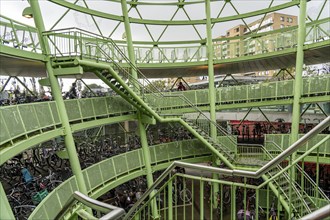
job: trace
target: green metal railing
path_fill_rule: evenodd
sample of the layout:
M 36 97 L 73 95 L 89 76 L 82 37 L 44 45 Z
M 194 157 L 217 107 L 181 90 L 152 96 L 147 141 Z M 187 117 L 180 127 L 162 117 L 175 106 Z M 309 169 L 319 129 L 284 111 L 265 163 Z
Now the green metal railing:
M 112 188 L 117 186 L 133 177 L 135 172 L 139 175 L 143 175 L 143 168 L 144 164 L 141 153 L 141 149 L 126 154 L 113 157 L 92 166 L 83 171 L 84 173 L 87 184 L 88 190 L 92 194 L 90 196 L 97 198 Z M 154 170 L 167 168 L 170 161 L 189 159 L 195 162 L 200 161 L 209 161 L 211 157 L 210 151 L 208 154 L 206 149 L 201 147 L 198 141 L 190 140 L 185 141 L 159 145 L 150 148 L 151 150 L 152 165 L 154 166 Z M 74 189 L 76 188 L 68 184 L 68 189 L 61 193 L 62 186 L 73 180 L 68 180 L 54 191 L 41 203 L 30 217 L 32 219 L 36 216 L 42 216 L 47 217 L 46 208 L 52 204 L 51 208 L 58 207 L 54 212 L 61 210 L 61 204 L 65 204 L 66 200 L 64 195 L 67 195 L 69 189 Z M 275 174 L 270 174 L 268 179 L 258 187 L 262 189 L 268 184 L 276 181 L 280 184 L 283 177 L 283 173 L 289 171 L 287 170 L 291 167 L 283 165 L 281 171 L 277 170 Z M 299 158 L 292 163 L 295 164 L 310 154 L 314 150 L 322 145 L 322 141 L 306 152 Z M 228 171 L 231 177 L 234 173 L 239 176 L 241 171 Z M 246 175 L 250 176 L 249 172 L 243 171 L 242 176 Z M 319 207 L 326 203 L 325 201 L 319 201 Z M 278 194 L 279 200 L 284 196 Z M 267 202 L 267 207 L 269 207 L 269 202 Z M 301 140 L 300 142 L 305 142 L 305 140 Z M 60 192 L 60 195 L 55 194 Z M 63 195 L 65 198 L 62 201 Z M 191 146 L 188 148 L 185 146 Z M 260 204 L 257 201 L 256 204 Z
M 246 34 L 242 37 L 222 38 L 216 39 L 214 51 L 216 59 L 220 60 L 223 59 L 235 58 L 243 56 L 248 56 L 260 54 L 264 54 L 283 50 L 291 48 L 295 48 L 297 44 L 297 27 L 290 27 L 277 30 L 271 31 L 255 34 Z M 317 21 L 311 22 L 306 24 L 307 26 L 305 44 L 309 44 L 325 40 L 330 39 L 330 36 L 328 31 L 329 18 L 321 19 Z
M 265 135 L 265 149 L 273 154 L 277 154 L 288 148 L 290 145 L 290 134 L 269 134 Z M 298 154 L 302 154 L 310 149 L 317 143 L 328 135 L 329 134 L 319 134 L 310 140 L 302 147 L 297 151 Z M 318 154 L 320 158 L 325 158 L 329 156 L 330 154 L 330 141 L 328 141 L 323 144 L 316 150 L 315 150 L 311 153 L 315 154 L 313 155 Z M 299 138 L 303 136 L 304 135 L 300 133 Z
M 282 172 L 282 174 L 273 180 L 272 183 L 276 188 L 278 193 L 277 196 L 282 197 L 288 206 L 287 211 L 296 213 L 297 217 L 302 216 L 307 213 L 310 213 L 315 210 L 318 205 L 314 204 L 314 200 L 320 198 L 312 198 L 307 194 L 305 190 L 300 188 L 299 184 L 294 180 L 292 181 L 290 178 L 289 172 Z M 274 174 L 279 173 L 288 166 L 288 162 L 282 162 L 276 166 L 271 169 L 267 174 L 265 179 L 273 176 Z M 265 153 L 270 160 L 274 158 L 269 152 L 265 151 Z M 327 200 L 326 195 L 323 199 Z
M 47 127 L 53 127 L 60 124 L 55 104 L 54 102 L 44 102 L 40 103 L 36 103 L 12 106 L 0 107 L 0 120 L 3 127 L 0 137 L 0 145 L 19 137 Z M 293 96 L 293 80 L 286 80 L 267 83 L 227 87 L 217 88 L 216 102 L 222 104 L 234 102 L 262 100 L 285 98 L 289 98 Z M 100 98 L 69 100 L 65 100 L 70 121 L 88 119 L 102 116 L 133 111 L 133 107 L 119 97 L 107 97 L 109 98 L 100 97 Z M 319 77 L 310 77 L 303 79 L 303 96 L 322 95 L 330 94 L 330 76 L 326 75 Z M 184 106 L 182 102 L 172 97 L 172 95 L 182 94 L 180 92 L 168 93 L 166 100 L 153 99 L 153 106 L 163 112 L 177 113 L 180 108 L 185 108 L 187 112 L 190 106 Z M 183 92 L 184 96 L 192 103 L 198 106 L 208 105 L 208 90 L 192 90 Z M 281 146 L 288 145 L 289 142 L 282 143 L 282 139 L 287 141 L 288 136 L 274 135 L 267 135 L 268 139 L 272 137 L 275 142 Z M 321 146 L 319 154 L 330 154 L 330 152 L 325 152 L 330 146 Z M 151 99 L 152 95 L 146 94 L 147 99 Z M 266 93 L 261 91 L 268 91 Z
M 224 59 L 229 59 L 244 56 L 251 56 L 257 54 L 264 54 L 278 51 L 290 48 L 295 48 L 297 44 L 297 26 L 272 31 L 255 34 L 249 34 L 239 37 L 223 38 L 213 39 L 214 45 L 214 55 L 216 60 L 220 61 Z M 108 59 L 108 55 L 117 62 L 121 62 L 125 63 L 125 59 L 109 42 L 105 37 L 77 29 L 65 29 L 46 32 L 44 34 L 49 38 L 51 49 L 51 55 L 56 56 L 74 56 L 87 55 L 100 59 Z M 137 63 L 172 63 L 195 62 L 203 61 L 207 60 L 206 45 L 197 41 L 192 41 L 188 42 L 174 42 L 178 46 L 169 45 L 163 46 L 148 42 L 143 42 L 148 46 L 140 46 L 141 42 L 134 46 Z M 305 44 L 310 44 L 330 39 L 328 28 L 330 18 L 321 19 L 306 24 L 307 30 Z M 99 45 L 103 50 L 107 52 L 107 57 L 95 49 L 86 47 L 86 43 L 93 43 Z M 124 56 L 128 56 L 128 52 L 127 45 L 117 42 L 118 48 L 123 52 Z
M 126 56 L 112 39 L 75 29 L 73 29 L 56 31 L 43 33 L 48 37 L 50 42 L 54 43 L 59 35 L 63 37 L 59 39 L 67 39 L 74 40 L 73 45 L 78 45 L 80 53 L 79 58 L 95 59 L 98 61 L 105 61 L 110 66 L 98 66 L 103 68 L 102 77 L 100 77 L 102 80 L 110 82 L 108 85 L 118 89 L 124 98 L 129 95 L 134 98 L 127 97 L 126 99 L 131 101 L 136 100 L 136 106 L 141 110 L 158 118 L 161 113 L 156 111 L 159 109 L 151 109 L 150 107 L 155 108 L 154 102 L 161 100 L 166 101 L 167 98 L 175 99 L 176 101 L 184 106 L 189 106 L 197 115 L 196 120 L 187 120 L 183 118 L 193 129 L 199 128 L 200 134 L 205 135 L 207 140 L 217 147 L 217 149 L 224 153 L 229 158 L 234 159 L 234 155 L 230 152 L 235 152 L 234 144 L 228 146 L 217 144 L 210 136 L 210 128 L 200 127 L 200 121 L 208 121 L 210 125 L 216 127 L 218 134 L 228 136 L 227 131 L 220 126 L 213 122 L 188 99 L 183 94 L 171 95 L 167 95 L 163 93 L 148 80 L 142 73 Z M 137 75 L 137 79 L 130 73 L 129 69 L 121 67 L 118 62 L 118 56 L 114 59 L 112 54 L 119 54 L 122 59 L 132 68 Z M 71 51 L 71 44 L 63 46 L 67 50 L 65 53 L 61 52 L 54 55 L 56 59 L 67 56 L 66 54 L 77 56 L 77 50 Z M 84 61 L 78 61 L 79 64 L 89 66 L 95 66 L 95 64 Z M 60 51 L 57 46 L 55 51 Z M 231 141 L 235 143 L 233 136 Z M 90 51 L 94 52 L 92 57 Z M 231 150 L 227 148 L 231 146 Z M 144 95 L 149 93 L 149 96 Z M 138 94 L 139 98 L 135 95 Z M 73 38 L 70 36 L 76 36 Z M 186 123 L 184 126 L 188 126 Z M 147 103 L 148 107 L 145 106 Z
M 46 128 L 54 128 L 60 124 L 60 120 L 55 102 L 51 101 L 52 102 L 44 102 L 24 104 L 19 105 L 5 106 L 0 108 L 0 122 L 3 129 L 1 129 L 0 142 L 1 148 L 6 143 L 15 139 Z M 103 97 L 101 98 L 92 98 L 69 100 L 65 100 L 68 117 L 70 122 L 82 122 L 83 120 L 100 118 L 120 114 L 131 112 L 135 112 L 132 106 L 131 106 L 120 97 Z
M 71 196 L 69 200 L 64 206 L 65 207 L 61 210 L 63 211 L 67 210 L 67 207 L 70 207 L 74 205 L 76 206 L 80 206 L 82 205 L 86 206 L 97 213 L 98 218 L 95 217 L 94 214 L 84 209 L 79 209 L 75 212 L 80 218 L 84 219 L 95 220 L 100 219 L 100 220 L 104 219 L 119 220 L 125 215 L 125 210 L 121 208 L 93 199 L 83 194 L 78 191 L 75 191 Z M 61 214 L 63 213 L 59 213 L 55 218 L 56 219 L 63 219 L 64 215 Z M 103 214 L 101 218 L 99 217 Z
M 256 102 L 274 100 L 281 100 L 292 99 L 294 90 L 293 85 L 294 80 L 286 80 L 282 81 L 266 82 L 257 84 L 253 84 L 216 88 L 216 102 L 223 105 L 228 104 L 246 102 Z M 317 77 L 309 77 L 303 79 L 303 87 L 302 96 L 305 97 L 316 95 L 324 96 L 330 94 L 330 75 L 326 75 Z M 200 90 L 193 90 L 181 92 L 185 97 L 198 106 L 203 106 L 208 105 L 208 90 L 204 89 Z M 175 112 L 179 108 L 185 107 L 187 112 L 190 106 L 183 106 L 182 102 L 168 96 L 166 101 L 155 100 L 155 106 L 165 111 L 166 110 Z M 179 92 L 172 92 L 171 94 L 179 94 Z
M 54 127 L 60 123 L 55 104 L 54 102 L 43 102 L 41 103 L 35 103 L 12 106 L 5 106 L 0 108 L 0 120 L 3 127 L 0 137 L 0 146 L 10 141 L 33 132 L 46 128 Z M 257 100 L 277 99 L 282 98 L 290 98 L 293 94 L 293 80 L 286 80 L 267 83 L 217 88 L 216 102 L 222 104 L 240 101 L 246 101 L 251 102 Z M 126 102 L 120 97 L 101 97 L 97 98 L 72 100 L 65 100 L 70 121 L 98 118 L 103 116 L 133 111 L 133 107 Z M 330 94 L 330 76 L 326 75 L 319 77 L 308 77 L 303 80 L 303 96 L 324 95 Z M 185 107 L 185 111 L 189 111 L 189 106 L 184 106 L 182 102 L 172 97 L 172 95 L 182 94 L 175 92 L 169 94 L 165 100 L 153 99 L 153 106 L 163 112 L 176 113 Z M 208 90 L 192 90 L 183 92 L 184 96 L 192 103 L 198 106 L 208 105 Z M 273 140 L 281 146 L 288 146 L 288 135 L 284 136 L 278 135 L 267 135 L 266 139 Z M 330 152 L 326 152 L 330 147 L 329 145 L 320 147 L 320 155 L 329 155 Z M 152 99 L 152 95 L 146 94 L 147 99 Z M 267 88 L 267 96 L 263 91 Z M 266 148 L 269 150 L 266 140 Z M 204 127 L 203 123 L 198 125 Z
M 245 212 L 248 209 L 246 197 L 246 190 L 249 189 L 255 190 L 255 207 L 259 206 L 260 199 L 259 192 L 267 186 L 267 198 L 265 203 L 268 211 L 272 207 L 277 211 L 276 216 L 280 217 L 280 202 L 287 213 L 285 219 L 293 217 L 293 212 L 295 218 L 299 218 L 320 208 L 330 203 L 329 198 L 325 197 L 321 200 L 310 196 L 301 188 L 299 188 L 299 184 L 293 183 L 288 184 L 290 178 L 287 173 L 291 167 L 296 165 L 303 158 L 310 154 L 310 151 L 305 153 L 301 157 L 296 159 L 291 165 L 280 165 L 285 158 L 283 156 L 274 158 L 271 163 L 277 164 L 267 171 L 264 182 L 257 186 L 250 186 L 246 183 L 247 179 L 245 177 L 243 186 L 239 185 L 242 183 L 228 183 L 231 187 L 231 197 L 232 201 L 230 209 L 231 211 L 230 219 L 236 219 L 237 210 L 235 206 L 236 190 L 235 186 L 240 186 L 245 190 L 243 208 Z M 237 170 L 229 170 L 198 165 L 175 162 L 156 180 L 154 184 L 133 207 L 128 213 L 125 219 L 132 219 L 136 216 L 150 216 L 152 207 L 151 200 L 157 198 L 163 198 L 167 207 L 158 206 L 159 214 L 166 215 L 165 209 L 172 220 L 173 213 L 175 213 L 175 218 L 184 219 L 190 219 L 191 213 L 194 214 L 194 206 L 196 208 L 202 220 L 207 209 L 204 205 L 205 200 L 204 187 L 207 184 L 201 181 L 212 182 L 216 182 L 219 180 L 209 179 L 200 176 L 195 178 L 189 175 L 177 175 L 183 178 L 193 178 L 199 182 L 199 189 L 190 193 L 192 197 L 189 201 L 188 208 L 184 209 L 179 212 L 174 211 L 177 205 L 173 200 L 176 194 L 173 192 L 171 172 L 176 166 L 193 169 L 214 172 L 226 176 L 252 176 L 245 171 Z M 169 180 L 157 191 L 156 195 L 148 200 L 147 197 L 151 191 L 157 188 L 160 184 L 169 175 Z M 269 195 L 269 189 L 272 189 L 278 199 L 270 206 Z M 302 145 L 304 141 L 308 140 L 312 136 L 308 135 L 304 139 L 294 144 L 289 148 L 295 148 Z M 255 210 L 255 219 L 259 219 L 260 210 L 257 207 Z M 189 205 L 192 205 L 192 211 L 188 214 L 181 215 L 185 210 L 190 210 Z M 321 141 L 312 148 L 318 148 L 327 138 Z M 199 198 L 199 205 L 195 206 L 198 199 L 193 199 L 194 196 Z M 186 190 L 183 187 L 183 198 L 186 198 L 185 195 Z M 208 211 L 210 214 L 210 219 L 213 219 L 212 211 Z M 226 193 L 221 187 L 221 194 Z M 259 170 L 253 174 L 258 176 Z M 224 180 L 218 184 L 226 184 Z M 223 212 L 223 206 L 220 207 L 221 213 Z M 265 151 L 270 158 L 273 157 Z M 267 211 L 267 219 L 270 217 Z M 224 219 L 222 215 L 220 215 L 220 219 Z M 289 153 L 285 151 L 285 156 Z M 185 199 L 183 199 L 184 206 L 185 204 Z M 280 163 L 274 162 L 280 160 Z M 220 200 L 223 201 L 223 195 Z M 162 196 L 161 192 L 166 195 Z M 166 186 L 168 189 L 166 194 Z M 177 216 L 180 212 L 180 217 Z M 181 184 L 185 187 L 187 185 Z M 167 199 L 164 197 L 168 195 Z M 261 170 L 265 170 L 263 167 Z M 242 196 L 238 198 L 242 199 Z
M 299 175 L 300 179 L 294 180 L 296 179 L 290 180 L 290 176 L 288 172 L 283 172 L 281 176 L 273 180 L 272 184 L 275 186 L 278 192 L 277 196 L 283 197 L 287 204 L 292 204 L 291 207 L 292 210 L 301 216 L 307 214 L 324 205 L 324 202 L 329 200 L 322 190 L 317 185 L 301 168 L 297 163 L 295 166 Z M 238 146 L 238 153 L 241 158 L 247 158 L 251 159 L 249 163 L 257 164 L 258 160 L 265 162 L 272 160 L 277 154 L 273 155 L 269 152 L 262 146 L 246 146 Z M 271 169 L 264 178 L 265 179 L 271 178 L 273 175 L 280 172 L 289 165 L 287 161 L 285 161 Z M 291 194 L 291 199 L 289 193 L 289 187 L 288 182 L 290 182 L 293 187 Z M 277 149 L 282 152 L 281 148 Z M 320 141 L 322 139 L 317 139 Z
M 299 164 L 295 164 L 295 168 L 298 175 L 295 185 L 299 188 L 302 194 L 305 194 L 305 197 L 309 197 L 313 198 L 313 202 L 317 204 L 321 201 L 326 201 L 330 199 L 325 195 L 324 191 L 318 186 L 318 185 L 305 171 Z M 305 148 L 305 146 L 303 146 L 302 152 L 304 152 L 308 151 L 312 148 L 323 139 L 328 136 L 320 134 L 319 134 L 307 142 L 306 145 L 310 148 Z M 278 155 L 279 153 L 283 151 L 283 149 L 279 145 L 272 141 L 267 140 L 267 144 L 272 146 L 272 153 L 268 152 L 265 148 L 265 153 L 266 151 L 268 155 L 272 155 L 271 158 L 274 156 Z M 325 147 L 326 145 L 330 143 L 330 139 L 318 147 L 313 151 L 309 152 L 313 154 L 316 152 L 314 151 L 319 152 L 321 148 Z M 318 164 L 319 159 L 316 161 Z M 286 167 L 289 164 L 285 164 Z M 275 151 L 273 150 L 276 149 Z
M 157 206 L 158 214 L 161 219 L 220 219 L 236 219 L 236 214 L 240 207 L 236 207 L 236 203 L 240 202 L 239 199 L 247 199 L 247 191 L 255 193 L 257 187 L 249 184 L 235 182 L 228 180 L 224 177 L 220 180 L 213 179 L 196 175 L 192 175 L 176 173 L 175 175 L 170 174 L 164 177 L 163 184 L 156 185 L 156 194 L 153 196 L 145 199 L 137 211 L 126 216 L 125 219 L 152 219 L 153 217 L 151 213 L 153 200 L 157 200 Z M 213 186 L 218 183 L 221 193 L 217 194 L 219 205 L 215 208 L 213 208 L 215 203 L 212 199 L 212 195 L 216 193 Z M 238 188 L 245 188 L 242 192 L 242 197 L 237 198 L 235 193 Z M 245 201 L 243 210 L 251 209 L 251 207 L 247 208 L 247 204 Z M 271 198 L 263 198 L 262 201 L 271 200 Z M 260 206 L 259 202 L 257 207 Z M 250 204 L 251 206 L 256 204 Z
M 142 72 L 133 64 L 130 61 L 121 50 L 117 46 L 113 41 L 109 41 L 118 52 L 130 65 L 130 66 L 137 74 L 137 79 L 125 68 L 123 68 L 117 63 L 108 56 L 110 60 L 106 60 L 114 65 L 122 79 L 125 80 L 125 84 L 128 84 L 128 88 L 124 88 L 126 89 L 130 88 L 138 94 L 148 106 L 152 107 L 154 111 L 160 115 L 163 113 L 155 106 L 155 102 L 161 100 L 165 101 L 169 98 L 174 99 L 178 102 L 183 106 L 188 106 L 196 114 L 196 118 L 191 120 L 183 116 L 181 118 L 206 139 L 220 150 L 229 158 L 234 159 L 231 152 L 235 152 L 235 148 L 236 142 L 234 137 L 228 135 L 227 131 L 217 124 L 209 119 L 201 110 L 197 108 L 195 104 L 193 103 L 182 94 L 168 95 L 162 92 L 144 76 Z M 214 126 L 219 136 L 223 135 L 229 137 L 228 139 L 232 141 L 232 144 L 228 145 L 224 145 L 224 143 L 218 144 L 211 138 L 210 131 L 210 126 Z M 106 55 L 104 50 L 97 46 L 100 50 L 100 52 Z M 113 80 L 113 76 L 106 75 L 106 77 L 111 77 Z M 150 96 L 146 96 L 147 93 Z
M 22 50 L 30 51 L 38 53 L 41 53 L 41 50 L 38 37 L 36 28 L 27 25 L 16 21 L 7 17 L 0 15 L 0 44 L 1 44 L 12 47 Z
M 237 147 L 237 159 L 235 162 L 236 166 L 245 167 L 255 167 L 259 166 L 260 167 L 266 164 L 269 160 L 269 159 L 265 153 L 262 145 L 252 144 L 238 144 Z
M 247 34 L 241 37 L 221 38 L 213 39 L 214 45 L 214 54 L 216 62 L 220 62 L 224 59 L 228 59 L 259 54 L 263 54 L 296 47 L 297 27 L 291 27 L 255 34 Z M 198 62 L 207 60 L 207 52 L 205 42 L 197 41 L 190 41 L 189 43 L 185 42 L 175 42 L 172 44 L 164 46 L 156 44 L 153 42 L 136 42 L 134 49 L 137 63 L 175 63 Z M 0 14 L 0 43 L 4 45 L 38 53 L 41 53 L 39 42 L 37 35 L 36 28 L 26 25 L 4 16 Z M 74 56 L 82 54 L 86 48 L 80 48 L 79 43 L 74 39 L 78 36 L 74 34 L 64 36 L 57 32 L 56 38 L 51 39 L 52 51 L 53 54 L 60 54 L 63 56 Z M 328 30 L 329 22 L 329 18 L 327 18 L 307 23 L 305 45 L 314 43 L 330 39 Z M 120 62 L 125 61 L 121 55 L 107 45 L 104 45 L 103 49 L 107 48 L 113 51 L 112 58 Z M 127 57 L 128 53 L 127 45 L 120 42 L 116 43 Z M 89 50 L 90 55 L 98 56 L 93 50 Z M 92 43 L 94 40 L 88 39 Z M 172 46 L 174 44 L 179 46 Z
M 112 157 L 91 166 L 82 171 L 86 182 L 88 192 L 90 197 L 95 198 L 99 197 L 113 188 L 129 180 L 145 174 L 143 155 L 142 149 L 138 149 L 130 152 Z M 152 146 L 150 147 L 151 161 L 154 170 L 165 169 L 172 161 L 179 160 L 195 162 L 206 162 L 211 160 L 211 153 L 204 147 L 200 145 L 198 141 L 194 140 L 187 140 L 185 141 L 168 143 Z M 75 177 L 71 177 L 53 191 L 43 200 L 41 202 L 29 217 L 29 219 L 54 219 L 64 206 L 69 200 L 73 192 L 77 190 L 77 185 Z M 66 211 L 74 211 L 79 208 L 71 207 Z

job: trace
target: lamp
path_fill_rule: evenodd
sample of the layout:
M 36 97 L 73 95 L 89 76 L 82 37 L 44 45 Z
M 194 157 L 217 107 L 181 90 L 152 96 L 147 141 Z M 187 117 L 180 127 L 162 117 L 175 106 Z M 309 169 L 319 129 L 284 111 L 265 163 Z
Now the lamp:
M 29 7 L 31 6 L 27 7 L 23 10 L 22 15 L 24 17 L 29 18 L 33 18 L 33 12 L 31 7 Z

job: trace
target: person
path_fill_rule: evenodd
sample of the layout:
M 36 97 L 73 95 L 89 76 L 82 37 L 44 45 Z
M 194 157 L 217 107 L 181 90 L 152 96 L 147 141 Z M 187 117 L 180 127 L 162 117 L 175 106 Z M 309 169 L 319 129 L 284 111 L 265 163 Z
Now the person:
M 77 98 L 76 83 L 74 83 L 76 82 L 72 83 L 72 85 L 70 89 L 66 94 L 65 97 L 71 99 Z
M 182 82 L 179 82 L 178 87 L 178 91 L 185 91 L 186 89 Z
M 250 139 L 250 132 L 249 125 L 246 125 L 245 132 L 246 135 L 247 137 L 248 142 Z

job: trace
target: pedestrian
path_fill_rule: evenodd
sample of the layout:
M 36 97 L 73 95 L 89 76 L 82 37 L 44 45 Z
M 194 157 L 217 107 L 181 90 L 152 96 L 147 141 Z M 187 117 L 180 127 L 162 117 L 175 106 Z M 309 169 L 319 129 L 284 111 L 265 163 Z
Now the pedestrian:
M 182 82 L 179 82 L 178 87 L 178 91 L 185 91 L 186 89 Z

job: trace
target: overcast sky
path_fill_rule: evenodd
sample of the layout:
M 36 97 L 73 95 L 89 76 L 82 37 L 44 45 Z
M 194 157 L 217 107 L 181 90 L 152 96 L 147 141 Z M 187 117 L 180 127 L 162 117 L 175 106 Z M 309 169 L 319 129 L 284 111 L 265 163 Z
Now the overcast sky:
M 188 20 L 187 13 L 191 20 L 205 19 L 205 11 L 204 4 L 194 4 L 183 7 L 185 10 L 179 9 L 174 17 L 177 6 L 137 6 L 138 11 L 134 8 L 130 11 L 129 16 L 135 18 L 139 18 L 140 14 L 144 19 L 167 20 L 174 16 L 173 20 Z M 188 40 L 197 40 L 206 37 L 205 25 L 196 25 L 197 33 L 193 26 L 169 26 L 161 38 L 160 41 L 170 41 L 177 40 L 181 41 Z M 99 33 L 90 15 L 88 15 L 71 10 L 58 24 L 54 29 L 73 27 L 78 27 L 92 32 Z M 25 0 L 0 0 L 0 14 L 29 25 L 34 26 L 33 19 L 27 19 L 22 16 L 22 10 L 30 4 Z M 67 9 L 45 0 L 41 0 L 40 4 L 46 28 L 49 30 Z M 245 0 L 231 0 L 239 13 L 245 13 L 269 7 L 271 0 L 257 0 L 253 1 Z M 96 0 L 86 0 L 89 8 L 96 10 L 121 16 L 122 14 L 120 4 L 115 2 Z M 243 24 L 243 20 L 237 20 L 223 23 L 219 23 L 214 26 L 212 33 L 214 38 L 225 34 L 227 30 L 236 25 Z M 152 39 L 149 35 L 144 25 L 135 24 L 131 24 L 133 36 L 133 40 L 151 41 Z M 102 34 L 108 36 L 114 29 L 118 22 L 111 21 L 96 17 L 94 18 L 102 31 Z M 317 17 L 324 0 L 312 0 L 308 2 L 307 14 L 314 19 Z M 211 13 L 213 18 L 216 18 L 219 12 L 224 5 L 224 1 L 211 2 Z M 153 40 L 157 40 L 161 32 L 164 30 L 165 26 L 158 26 L 148 25 L 147 27 L 152 34 Z M 220 17 L 224 17 L 237 14 L 233 7 L 227 4 Z M 122 39 L 124 28 L 122 23 L 116 30 L 111 37 L 115 39 Z M 293 15 L 298 15 L 299 11 L 298 7 L 295 6 L 278 12 Z M 329 1 L 327 1 L 325 8 L 321 14 L 321 18 L 329 17 L 330 10 Z M 291 1 L 289 0 L 275 0 L 273 6 Z M 250 23 L 260 18 L 261 16 L 246 19 L 245 22 Z M 84 1 L 79 0 L 77 5 L 85 7 Z M 68 90 L 72 80 L 65 84 L 65 90 Z M 161 2 L 174 2 L 171 0 L 165 0 Z M 73 0 L 68 1 L 73 2 Z
M 177 9 L 177 6 L 151 6 L 139 5 L 136 11 L 133 7 L 128 16 L 135 18 L 139 18 L 139 14 L 145 19 L 168 20 L 172 17 Z M 97 33 L 99 32 L 90 15 L 88 15 L 71 10 L 55 28 L 55 29 L 71 27 L 78 27 Z M 1 5 L 0 13 L 6 16 L 27 24 L 33 25 L 33 19 L 26 19 L 21 16 L 23 9 L 28 6 L 27 0 L 0 0 Z M 165 32 L 161 39 L 165 41 L 170 40 L 195 40 L 200 38 L 193 26 L 170 26 Z M 63 14 L 67 9 L 45 0 L 40 1 L 40 2 L 46 28 L 50 28 Z M 177 13 L 174 17 L 174 20 L 188 20 L 186 12 L 192 20 L 205 18 L 205 11 L 204 4 L 194 4 L 183 7 L 185 10 L 179 9 Z M 271 0 L 257 0 L 253 1 L 245 0 L 231 0 L 239 13 L 245 13 L 264 8 L 268 8 Z M 121 16 L 121 8 L 119 3 L 109 1 L 93 0 L 86 0 L 89 8 L 108 13 Z M 239 20 L 223 23 L 219 23 L 214 26 L 212 33 L 214 38 L 225 34 L 225 31 L 238 24 L 242 24 L 243 20 Z M 139 24 L 131 24 L 133 36 L 133 40 L 152 40 L 144 26 Z M 95 17 L 103 34 L 108 36 L 114 29 L 118 23 L 104 19 Z M 308 2 L 308 13 L 313 19 L 317 16 L 324 1 L 322 0 L 313 0 Z M 148 25 L 148 29 L 152 33 L 154 40 L 157 40 L 160 34 L 166 26 L 160 26 Z M 224 4 L 224 1 L 211 2 L 212 17 L 216 17 Z M 227 4 L 220 17 L 224 17 L 237 14 L 231 5 Z M 298 15 L 299 11 L 298 7 L 295 6 L 284 10 L 278 11 L 280 13 L 285 13 L 293 15 Z M 112 36 L 115 39 L 121 39 L 124 32 L 124 27 L 122 23 Z M 202 38 L 206 37 L 205 25 L 196 25 L 195 27 Z M 329 13 L 330 9 L 328 1 L 321 17 L 329 17 Z M 291 0 L 275 0 L 272 6 L 288 2 Z M 260 16 L 244 20 L 249 23 L 259 18 Z M 77 5 L 85 7 L 84 1 L 79 0 Z M 171 0 L 165 0 L 161 2 L 174 2 Z

